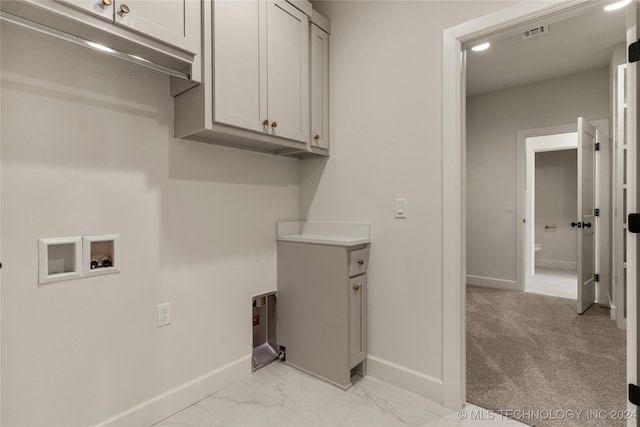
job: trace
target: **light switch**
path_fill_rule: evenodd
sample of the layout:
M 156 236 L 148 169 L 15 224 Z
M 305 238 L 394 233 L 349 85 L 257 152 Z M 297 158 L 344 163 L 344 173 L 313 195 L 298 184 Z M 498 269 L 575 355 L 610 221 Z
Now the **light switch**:
M 513 203 L 511 202 L 506 202 L 505 205 L 505 211 L 508 212 L 513 212 Z
M 395 217 L 398 218 L 406 218 L 407 204 L 407 200 L 405 199 L 396 199 L 395 202 Z

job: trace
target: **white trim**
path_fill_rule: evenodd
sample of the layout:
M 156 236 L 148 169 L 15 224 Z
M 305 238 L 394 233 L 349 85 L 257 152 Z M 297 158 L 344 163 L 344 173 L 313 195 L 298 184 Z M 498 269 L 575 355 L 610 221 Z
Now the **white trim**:
M 519 207 L 522 203 L 522 210 L 518 211 L 524 213 L 524 217 L 516 231 L 516 240 L 522 245 L 518 245 L 517 250 L 521 254 L 516 256 L 518 282 L 522 291 L 526 290 L 526 281 L 533 276 L 536 263 L 533 249 L 535 237 L 535 154 L 541 152 L 558 151 L 572 149 L 577 149 L 577 122 L 574 123 L 550 127 L 533 129 L 517 132 L 517 152 L 518 158 L 517 162 L 518 186 L 516 190 Z M 529 138 L 565 134 L 574 134 L 576 140 L 567 142 L 551 141 L 529 141 Z M 519 169 L 524 165 L 524 170 Z
M 564 261 L 545 259 L 535 259 L 535 266 L 538 267 L 549 268 L 553 268 L 573 271 L 577 271 L 577 262 L 571 261 Z
M 82 278 L 82 236 L 73 236 L 71 237 L 66 237 L 39 239 L 39 261 L 38 265 L 39 269 L 39 285 L 60 281 Z M 49 248 L 57 245 L 73 245 L 72 259 L 73 263 L 73 271 L 57 273 L 49 273 Z
M 464 123 L 464 75 L 462 43 L 476 41 L 482 36 L 503 31 L 511 31 L 523 23 L 552 15 L 572 13 L 594 6 L 595 1 L 589 3 L 584 0 L 570 0 L 561 2 L 553 1 L 521 2 L 493 13 L 448 29 L 443 32 L 442 99 L 442 215 L 443 333 L 443 405 L 457 410 L 463 406 L 466 392 L 465 319 L 465 252 L 464 213 L 466 208 L 464 198 L 464 143 L 463 136 L 466 130 Z
M 466 275 L 466 284 L 471 285 L 499 289 L 511 291 L 521 291 L 516 281 L 503 279 L 470 275 Z
M 627 202 L 625 216 L 629 213 L 638 211 L 638 164 L 637 160 L 638 148 L 638 125 L 637 121 L 638 113 L 638 62 L 628 64 L 627 73 L 627 123 L 626 127 L 627 155 Z M 637 234 L 626 232 L 627 267 L 626 271 L 627 279 L 627 293 L 625 301 L 627 306 L 626 314 L 627 338 L 627 383 L 632 384 L 638 384 L 637 348 L 638 342 L 637 331 L 638 319 L 637 307 L 638 295 L 637 283 L 638 275 L 638 267 Z M 640 20 L 638 14 L 638 4 L 636 0 L 627 7 L 627 28 L 626 39 L 628 45 L 638 40 Z M 637 412 L 637 407 L 627 400 L 627 410 Z M 637 426 L 637 419 L 627 420 L 627 426 Z
M 233 383 L 250 375 L 251 369 L 251 355 L 246 355 L 221 367 L 168 391 L 97 424 L 95 426 L 147 426 L 152 425 L 197 402 Z
M 375 356 L 368 355 L 366 365 L 368 375 L 410 391 L 425 397 L 434 401 L 440 401 L 443 390 L 443 382 L 437 378 L 424 374 Z

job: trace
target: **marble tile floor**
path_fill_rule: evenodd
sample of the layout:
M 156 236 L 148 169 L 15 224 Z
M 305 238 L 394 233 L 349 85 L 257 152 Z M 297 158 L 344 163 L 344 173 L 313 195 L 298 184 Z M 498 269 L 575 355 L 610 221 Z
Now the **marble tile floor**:
M 534 293 L 577 300 L 577 272 L 569 270 L 543 267 L 535 267 L 535 273 L 531 278 L 527 278 L 525 286 L 525 292 Z
M 298 427 L 390 427 L 423 426 L 435 427 L 454 426 L 468 427 L 475 426 L 524 426 L 519 422 L 505 418 L 468 403 L 462 411 L 451 410 L 413 393 L 368 376 L 362 379 L 346 392 L 340 390 L 279 362 L 275 362 L 251 374 L 246 380 L 235 383 L 158 423 L 153 427 L 241 427 L 293 426 Z

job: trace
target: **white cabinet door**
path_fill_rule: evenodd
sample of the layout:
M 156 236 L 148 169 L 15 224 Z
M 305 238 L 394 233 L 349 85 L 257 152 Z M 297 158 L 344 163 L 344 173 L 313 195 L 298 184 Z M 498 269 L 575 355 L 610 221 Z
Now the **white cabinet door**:
M 317 26 L 312 24 L 310 34 L 310 54 L 311 112 L 311 146 L 327 149 L 329 145 L 329 35 Z
M 199 0 L 113 0 L 115 9 L 115 23 L 121 25 L 158 40 L 191 52 L 196 52 L 199 36 L 194 41 L 194 35 L 188 26 L 193 25 L 190 21 L 195 16 L 192 12 L 195 7 L 199 10 Z
M 255 131 L 264 132 L 268 128 L 262 123 L 268 119 L 267 110 L 266 33 L 266 2 L 253 0 L 249 1 L 213 1 L 214 13 L 214 67 L 213 71 L 214 85 L 214 121 L 220 123 Z
M 351 369 L 360 363 L 364 361 L 367 353 L 366 342 L 367 327 L 366 294 L 366 274 L 349 280 L 349 311 L 350 351 L 350 367 Z
M 267 4 L 267 25 L 268 103 L 268 112 L 270 124 L 269 134 L 307 143 L 309 138 L 309 25 L 307 16 L 286 2 L 269 0 Z
M 113 21 L 114 17 L 114 9 L 113 0 L 56 0 L 61 3 L 70 5 L 77 8 L 92 14 L 100 17 L 108 21 Z

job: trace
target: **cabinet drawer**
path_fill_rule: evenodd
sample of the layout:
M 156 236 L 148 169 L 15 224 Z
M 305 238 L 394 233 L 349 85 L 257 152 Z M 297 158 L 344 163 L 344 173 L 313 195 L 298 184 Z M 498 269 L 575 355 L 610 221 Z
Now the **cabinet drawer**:
M 368 259 L 368 253 L 366 248 L 362 249 L 349 252 L 348 258 L 349 266 L 348 270 L 350 277 L 356 276 L 360 274 L 366 273 L 367 269 Z

